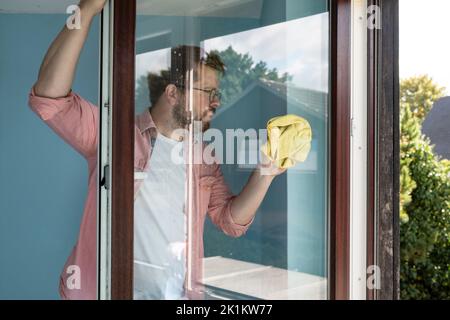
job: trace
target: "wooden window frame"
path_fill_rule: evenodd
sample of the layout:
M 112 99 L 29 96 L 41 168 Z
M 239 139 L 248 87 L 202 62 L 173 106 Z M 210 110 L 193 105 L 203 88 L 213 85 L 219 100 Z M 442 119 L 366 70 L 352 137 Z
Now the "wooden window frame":
M 134 141 L 135 113 L 134 109 L 135 89 L 135 34 L 136 0 L 114 0 L 113 19 L 113 72 L 112 128 L 111 205 L 111 300 L 133 299 L 133 247 L 134 225 L 133 213 L 134 207 Z
M 381 10 L 381 29 L 368 29 L 368 69 L 368 171 L 367 246 L 367 266 L 375 265 L 379 267 L 379 289 L 367 289 L 367 300 L 400 300 L 400 228 L 399 224 L 400 162 L 399 69 L 399 0 L 369 0 L 368 5 L 377 5 Z
M 329 254 L 329 299 L 334 300 L 348 300 L 350 295 L 350 183 L 351 179 L 350 170 L 350 157 L 351 143 L 350 139 L 351 117 L 351 0 L 331 0 L 330 4 L 331 26 L 331 101 L 330 164 L 330 185 Z
M 136 0 L 114 0 L 113 29 L 113 72 L 112 127 L 111 206 L 111 276 L 111 299 L 133 299 L 133 245 L 134 173 L 134 144 L 135 44 Z M 329 270 L 328 274 L 329 288 L 329 298 L 333 300 L 349 299 L 350 258 L 350 116 L 351 78 L 350 74 L 351 58 L 351 0 L 330 0 L 330 27 L 331 35 L 330 58 L 331 93 L 330 158 L 330 184 L 329 249 Z

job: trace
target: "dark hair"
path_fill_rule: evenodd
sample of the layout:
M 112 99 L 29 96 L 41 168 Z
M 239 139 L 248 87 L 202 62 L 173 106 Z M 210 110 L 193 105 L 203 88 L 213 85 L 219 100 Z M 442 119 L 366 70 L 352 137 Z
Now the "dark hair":
M 187 46 L 185 45 L 172 48 L 171 51 L 171 67 L 167 70 L 162 70 L 159 74 L 150 72 L 148 75 L 147 80 L 149 88 L 151 105 L 155 105 L 169 84 L 173 84 L 180 88 L 186 86 L 186 76 L 188 71 L 194 70 L 193 77 L 195 82 L 198 78 L 198 73 L 197 66 L 201 65 L 205 65 L 214 69 L 221 73 L 225 73 L 225 65 L 218 54 L 214 52 L 207 53 L 204 57 L 202 48 L 195 46 Z

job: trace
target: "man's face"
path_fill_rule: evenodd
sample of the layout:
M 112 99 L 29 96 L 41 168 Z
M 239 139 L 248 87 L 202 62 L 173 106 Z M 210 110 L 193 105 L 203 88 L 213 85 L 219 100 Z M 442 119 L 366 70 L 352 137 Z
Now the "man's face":
M 193 108 L 194 120 L 203 122 L 203 126 L 209 127 L 209 125 L 216 110 L 220 105 L 220 101 L 216 98 L 211 101 L 210 98 L 211 94 L 211 90 L 219 90 L 219 85 L 218 72 L 212 68 L 207 66 L 203 65 L 199 67 L 198 74 L 198 80 L 194 82 L 193 89 Z
M 216 110 L 220 106 L 220 102 L 217 98 L 212 100 L 210 98 L 211 94 L 211 90 L 219 90 L 219 84 L 218 73 L 214 68 L 202 65 L 198 67 L 198 78 L 191 88 L 193 95 L 193 107 L 192 105 L 193 121 L 202 121 L 202 130 L 205 131 L 209 128 L 212 118 Z M 189 123 L 187 113 L 189 101 L 189 93 L 188 91 L 183 94 L 179 103 L 173 110 L 172 115 L 173 117 L 180 127 L 184 127 Z

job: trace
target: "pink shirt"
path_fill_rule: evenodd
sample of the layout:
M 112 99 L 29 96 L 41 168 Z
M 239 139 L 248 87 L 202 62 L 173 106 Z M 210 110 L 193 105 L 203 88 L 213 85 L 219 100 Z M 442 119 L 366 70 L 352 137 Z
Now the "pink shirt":
M 48 126 L 77 151 L 87 160 L 89 173 L 88 192 L 77 242 L 67 260 L 60 277 L 60 296 L 65 299 L 97 299 L 97 281 L 96 277 L 97 265 L 97 195 L 98 191 L 97 178 L 97 156 L 99 116 L 99 108 L 71 91 L 66 97 L 53 99 L 36 96 L 32 87 L 29 97 L 29 104 L 31 108 Z M 201 283 L 203 276 L 203 233 L 206 214 L 210 216 L 212 222 L 226 234 L 232 237 L 238 237 L 244 234 L 252 223 L 253 219 L 246 225 L 240 225 L 234 222 L 230 210 L 232 201 L 235 197 L 228 189 L 218 164 L 207 165 L 192 165 L 193 187 L 191 196 L 193 200 L 190 206 L 191 220 L 187 227 L 189 243 L 187 247 L 187 274 L 185 284 L 188 297 L 192 299 L 201 299 L 203 295 L 203 287 Z M 134 172 L 147 171 L 151 149 L 150 139 L 157 129 L 148 110 L 135 117 L 135 149 Z M 66 285 L 74 270 L 69 266 L 78 266 L 80 271 L 81 289 L 71 289 Z M 135 180 L 134 187 L 135 198 L 143 180 Z

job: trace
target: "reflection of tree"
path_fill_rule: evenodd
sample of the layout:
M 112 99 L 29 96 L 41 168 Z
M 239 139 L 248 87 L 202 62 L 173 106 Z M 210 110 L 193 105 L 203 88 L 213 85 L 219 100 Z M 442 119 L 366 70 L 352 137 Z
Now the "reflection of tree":
M 222 104 L 225 105 L 247 88 L 255 81 L 262 79 L 272 80 L 278 82 L 285 83 L 292 80 L 292 76 L 287 73 L 280 74 L 276 68 L 269 69 L 266 62 L 262 61 L 255 63 L 249 53 L 241 54 L 237 52 L 230 46 L 222 51 L 212 50 L 221 57 L 226 66 L 226 73 L 221 80 Z M 142 110 L 150 105 L 148 82 L 148 75 L 142 76 L 137 80 L 136 87 L 136 110 Z
M 214 50 L 222 59 L 226 66 L 226 75 L 221 79 L 222 99 L 222 104 L 225 105 L 242 92 L 255 81 L 262 78 L 263 79 L 271 80 L 283 83 L 292 80 L 292 76 L 287 73 L 280 75 L 277 68 L 269 69 L 266 62 L 260 60 L 256 65 L 249 53 L 241 54 L 237 52 L 230 46 L 228 48 L 222 51 Z
M 135 104 L 136 114 L 138 114 L 150 105 L 148 82 L 147 77 L 149 76 L 147 75 L 143 75 L 138 78 L 136 82 L 135 93 Z

